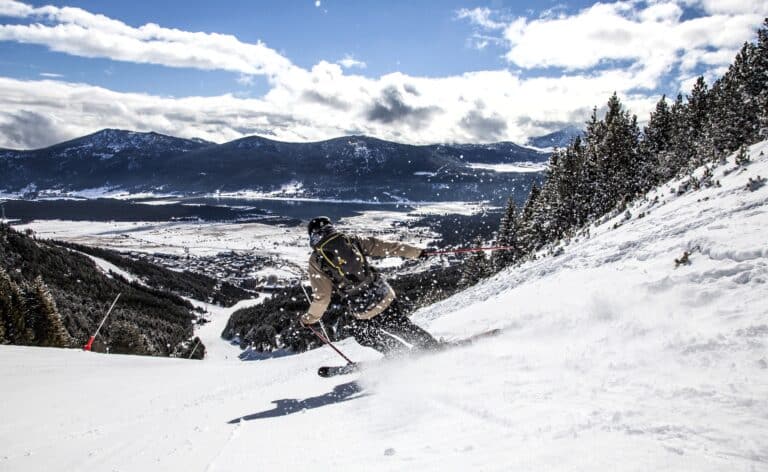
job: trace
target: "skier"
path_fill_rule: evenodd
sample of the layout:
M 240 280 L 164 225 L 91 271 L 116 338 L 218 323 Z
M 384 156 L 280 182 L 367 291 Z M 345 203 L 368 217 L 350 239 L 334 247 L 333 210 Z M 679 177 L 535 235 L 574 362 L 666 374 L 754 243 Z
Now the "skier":
M 388 356 L 407 349 L 409 344 L 415 349 L 435 349 L 441 344 L 427 332 L 410 321 L 404 306 L 397 298 L 395 292 L 383 278 L 368 262 L 368 257 L 387 257 L 396 256 L 414 259 L 426 257 L 424 250 L 407 244 L 383 241 L 372 237 L 351 236 L 336 231 L 329 218 L 321 216 L 312 219 L 308 225 L 309 239 L 313 252 L 309 260 L 309 276 L 313 293 L 313 300 L 307 313 L 300 317 L 300 323 L 304 326 L 313 325 L 321 320 L 329 304 L 334 291 L 340 294 L 352 316 L 349 327 L 356 341 L 361 345 L 373 348 Z

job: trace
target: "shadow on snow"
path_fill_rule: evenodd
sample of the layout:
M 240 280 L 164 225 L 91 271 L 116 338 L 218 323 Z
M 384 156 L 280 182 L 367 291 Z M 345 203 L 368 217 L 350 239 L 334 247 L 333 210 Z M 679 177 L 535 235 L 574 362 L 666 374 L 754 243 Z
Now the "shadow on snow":
M 248 421 L 278 417 L 285 416 L 307 410 L 318 408 L 332 404 L 339 403 L 364 397 L 370 394 L 361 393 L 363 389 L 354 381 L 335 386 L 332 391 L 319 396 L 310 397 L 303 400 L 293 399 L 279 399 L 272 402 L 276 406 L 272 409 L 263 411 L 230 420 L 227 424 L 236 424 L 242 421 Z
M 249 347 L 240 354 L 239 354 L 238 358 L 243 361 L 258 361 L 283 357 L 296 354 L 288 349 L 281 349 L 269 352 L 259 352 Z M 239 340 L 237 341 L 232 341 L 231 344 L 237 346 L 239 345 Z

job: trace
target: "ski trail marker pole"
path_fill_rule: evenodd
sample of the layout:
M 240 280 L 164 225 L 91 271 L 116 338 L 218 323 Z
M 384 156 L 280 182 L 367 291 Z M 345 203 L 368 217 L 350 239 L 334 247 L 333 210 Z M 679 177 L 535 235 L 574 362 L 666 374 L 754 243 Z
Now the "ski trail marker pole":
M 89 339 L 87 343 L 83 346 L 83 350 L 87 351 L 91 351 L 93 343 L 96 337 L 100 331 L 106 320 L 112 311 L 121 295 L 119 292 L 118 294 L 110 307 L 108 311 L 102 320 L 96 331 Z
M 200 343 L 200 339 L 199 338 L 195 345 L 193 349 L 188 358 L 189 359 L 191 359 Z

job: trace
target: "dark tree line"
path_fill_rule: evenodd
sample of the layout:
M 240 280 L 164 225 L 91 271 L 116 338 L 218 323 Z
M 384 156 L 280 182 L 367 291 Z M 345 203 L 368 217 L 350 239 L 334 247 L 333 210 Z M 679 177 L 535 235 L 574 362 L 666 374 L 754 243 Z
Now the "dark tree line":
M 604 216 L 624 209 L 628 203 L 660 184 L 676 177 L 684 177 L 703 164 L 720 162 L 729 154 L 739 150 L 745 155 L 744 147 L 768 137 L 768 18 L 753 43 L 745 43 L 727 72 L 709 88 L 701 76 L 685 99 L 680 93 L 670 106 L 665 96 L 660 99 L 644 130 L 640 130 L 635 116 L 625 109 L 615 93 L 608 101 L 605 114 L 599 118 L 596 108 L 587 124 L 584 136 L 573 140 L 569 146 L 555 151 L 551 157 L 546 180 L 541 187 L 534 186 L 523 208 L 519 210 L 511 200 L 502 218 L 497 235 L 497 245 L 512 246 L 512 250 L 495 253 L 492 261 L 476 260 L 467 263 L 465 271 L 476 281 L 477 265 L 483 263 L 495 270 L 523 261 L 549 244 L 572 236 L 586 225 Z M 689 185 L 696 186 L 711 183 L 712 174 L 710 169 L 701 179 L 689 179 Z
M 95 330 L 116 295 L 122 293 L 120 300 L 94 345 L 95 350 L 105 350 L 108 346 L 112 352 L 169 356 L 179 356 L 191 348 L 192 324 L 196 317 L 192 312 L 193 306 L 175 294 L 129 282 L 116 275 L 106 276 L 84 255 L 59 247 L 48 241 L 38 241 L 0 224 L 0 327 L 0 342 L 26 345 L 45 346 L 76 347 L 83 345 Z

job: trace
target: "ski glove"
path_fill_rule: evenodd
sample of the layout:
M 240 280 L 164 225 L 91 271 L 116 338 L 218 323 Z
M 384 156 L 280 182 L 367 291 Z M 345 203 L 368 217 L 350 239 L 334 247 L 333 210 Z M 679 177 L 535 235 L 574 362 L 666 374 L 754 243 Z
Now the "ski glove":
M 317 324 L 319 320 L 314 319 L 308 312 L 300 317 L 299 318 L 299 324 L 304 327 L 307 327 L 311 325 L 313 326 Z

